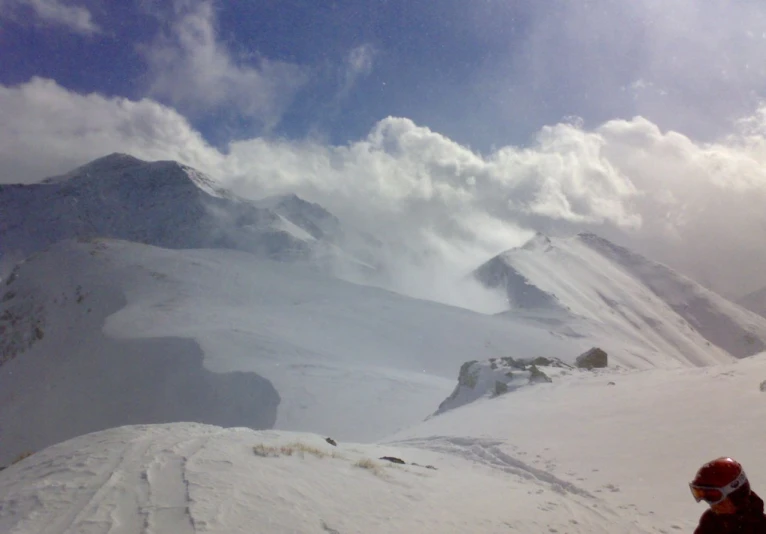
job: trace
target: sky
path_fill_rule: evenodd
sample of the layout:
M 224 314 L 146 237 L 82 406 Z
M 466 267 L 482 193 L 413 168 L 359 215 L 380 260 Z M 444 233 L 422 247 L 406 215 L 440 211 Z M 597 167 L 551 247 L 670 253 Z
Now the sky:
M 207 172 L 248 197 L 293 190 L 366 227 L 406 235 L 416 226 L 419 246 L 432 249 L 463 267 L 522 242 L 534 231 L 562 234 L 593 230 L 678 269 L 730 297 L 766 287 L 763 272 L 766 187 L 766 113 L 761 103 L 766 85 L 766 6 L 751 0 L 662 0 L 564 2 L 356 1 L 316 2 L 289 0 L 234 3 L 210 0 L 82 0 L 0 0 L 0 183 L 35 182 L 116 150 L 147 159 L 176 159 Z

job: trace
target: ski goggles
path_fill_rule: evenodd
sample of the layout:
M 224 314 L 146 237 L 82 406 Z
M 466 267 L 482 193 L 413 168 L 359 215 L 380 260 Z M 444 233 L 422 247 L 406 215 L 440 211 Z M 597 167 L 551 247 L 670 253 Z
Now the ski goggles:
M 696 502 L 705 501 L 709 504 L 717 504 L 726 499 L 729 495 L 742 487 L 742 486 L 748 482 L 744 470 L 736 479 L 727 485 L 722 487 L 704 486 L 691 483 L 689 485 Z

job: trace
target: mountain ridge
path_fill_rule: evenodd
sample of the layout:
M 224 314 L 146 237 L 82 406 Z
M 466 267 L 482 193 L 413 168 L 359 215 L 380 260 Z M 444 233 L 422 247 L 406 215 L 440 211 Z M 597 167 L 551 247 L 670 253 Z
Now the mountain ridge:
M 672 269 L 592 233 L 581 233 L 567 238 L 550 238 L 539 234 L 523 245 L 500 253 L 474 270 L 471 274 L 484 285 L 504 292 L 509 303 L 508 313 L 544 317 L 578 318 L 611 330 L 627 332 L 660 350 L 680 350 L 694 358 L 710 344 L 719 347 L 735 357 L 741 358 L 763 351 L 766 347 L 766 322 L 763 318 L 720 296 Z M 677 324 L 682 330 L 669 329 L 670 324 Z
M 113 153 L 85 164 L 67 173 L 49 178 L 38 184 L 0 186 L 0 229 L 5 237 L 0 255 L 26 256 L 65 238 L 115 238 L 170 248 L 228 248 L 283 261 L 316 261 L 318 267 L 332 269 L 335 264 L 360 266 L 354 255 L 340 249 L 336 233 L 340 235 L 340 222 L 327 211 L 294 195 L 275 206 L 264 206 L 236 195 L 209 176 L 186 165 L 171 160 L 147 162 L 126 154 Z

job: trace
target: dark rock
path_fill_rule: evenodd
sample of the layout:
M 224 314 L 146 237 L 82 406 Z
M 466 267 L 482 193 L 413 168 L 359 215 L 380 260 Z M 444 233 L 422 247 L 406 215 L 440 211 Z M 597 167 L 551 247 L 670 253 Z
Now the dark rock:
M 552 379 L 543 372 L 538 369 L 537 366 L 533 365 L 529 368 L 530 374 L 529 383 L 547 383 L 552 382 Z
M 577 367 L 586 369 L 603 368 L 607 367 L 608 363 L 608 357 L 606 352 L 600 348 L 594 347 L 577 357 L 576 362 Z

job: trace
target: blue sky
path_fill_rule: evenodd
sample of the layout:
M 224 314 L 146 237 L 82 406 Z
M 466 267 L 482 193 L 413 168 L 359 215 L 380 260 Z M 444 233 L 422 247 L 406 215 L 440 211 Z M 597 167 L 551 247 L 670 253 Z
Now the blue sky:
M 490 136 L 469 117 L 477 111 L 488 118 L 492 113 L 475 82 L 478 74 L 493 57 L 506 57 L 509 48 L 522 41 L 527 10 L 504 7 L 505 2 L 468 3 L 452 0 L 437 3 L 396 0 L 376 2 L 356 1 L 323 2 L 282 0 L 278 1 L 222 2 L 213 3 L 208 19 L 215 32 L 215 40 L 236 66 L 259 69 L 261 61 L 284 62 L 301 70 L 306 76 L 289 104 L 283 106 L 278 124 L 268 132 L 293 138 L 317 133 L 339 143 L 365 135 L 377 121 L 390 115 L 405 116 L 436 129 L 453 130 L 456 137 L 488 145 Z M 68 2 L 90 12 L 93 29 L 40 16 L 33 3 L 6 0 L 13 14 L 3 22 L 4 52 L 0 58 L 0 83 L 13 86 L 36 76 L 51 78 L 70 90 L 124 96 L 134 99 L 149 95 L 172 105 L 174 99 L 151 93 L 152 73 L 144 47 L 156 46 L 161 36 L 173 38 L 174 26 L 205 2 Z M 220 143 L 228 138 L 264 132 L 256 117 L 243 115 L 235 103 L 192 110 L 179 106 L 208 137 Z M 523 137 L 540 125 L 529 123 L 518 126 L 499 126 L 500 141 Z M 464 135 L 453 125 L 462 123 L 475 130 Z M 483 26 L 490 21 L 493 27 L 489 34 Z M 354 53 L 360 63 L 351 64 Z
M 207 173 L 246 197 L 295 192 L 374 234 L 385 233 L 408 242 L 413 250 L 430 249 L 460 272 L 540 231 L 558 235 L 591 230 L 666 263 L 725 293 L 740 294 L 765 286 L 763 232 L 766 225 L 766 5 L 762 0 L 375 0 L 0 0 L 0 183 L 36 182 L 117 150 L 148 160 L 175 159 Z
M 589 124 L 641 114 L 668 128 L 692 129 L 698 137 L 709 138 L 755 105 L 766 77 L 749 29 L 760 37 L 766 28 L 762 11 L 741 0 L 738 13 L 727 13 L 726 3 L 714 2 L 702 11 L 687 1 L 660 3 L 643 0 L 630 7 L 616 0 L 568 3 L 446 0 L 438 2 L 402 0 L 316 2 L 308 0 L 271 0 L 224 2 L 197 0 L 108 2 L 104 0 L 0 0 L 6 15 L 3 20 L 0 83 L 15 86 L 37 76 L 54 79 L 66 89 L 139 99 L 146 96 L 176 108 L 216 146 L 224 147 L 229 140 L 263 134 L 291 138 L 319 136 L 338 144 L 363 137 L 381 118 L 403 116 L 480 150 L 511 143 L 527 144 L 541 127 L 575 115 Z M 206 43 L 181 43 L 183 31 L 191 40 L 200 23 L 208 24 L 210 44 L 239 76 L 260 72 L 261 82 L 239 80 L 241 88 L 212 100 L 172 86 L 204 74 L 205 61 L 184 67 L 184 72 L 165 72 L 203 50 Z M 277 93 L 260 102 L 241 93 Z M 722 15 L 733 19 L 720 25 Z M 712 41 L 703 43 L 707 30 Z

